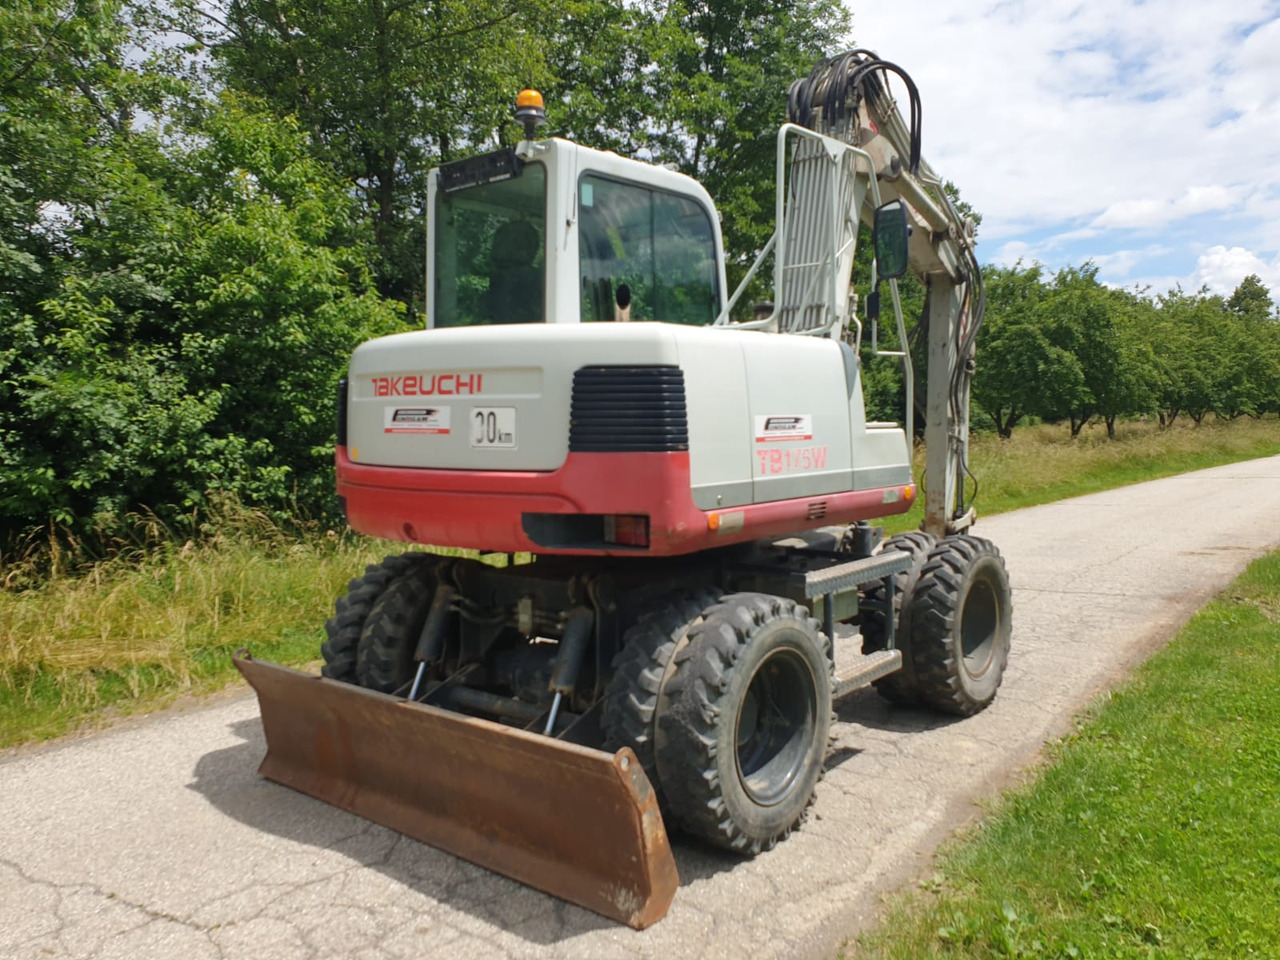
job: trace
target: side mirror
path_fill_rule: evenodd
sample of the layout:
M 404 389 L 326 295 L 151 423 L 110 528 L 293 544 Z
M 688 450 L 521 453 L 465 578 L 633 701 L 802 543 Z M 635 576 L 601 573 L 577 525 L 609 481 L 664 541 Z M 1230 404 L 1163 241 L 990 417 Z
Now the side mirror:
M 873 235 L 877 269 L 877 277 L 881 280 L 895 279 L 903 276 L 907 271 L 909 261 L 908 240 L 910 233 L 906 207 L 902 199 L 896 199 L 881 206 L 875 210 Z

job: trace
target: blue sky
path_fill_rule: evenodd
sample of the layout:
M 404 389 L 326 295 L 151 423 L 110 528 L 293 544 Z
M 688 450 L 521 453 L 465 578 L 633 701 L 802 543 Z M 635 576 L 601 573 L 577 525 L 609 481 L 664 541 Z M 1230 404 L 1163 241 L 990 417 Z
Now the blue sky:
M 860 4 L 849 0 L 856 42 L 903 66 L 914 77 L 923 98 L 923 154 L 983 214 L 979 252 L 984 263 L 1040 262 L 1051 269 L 1093 259 L 1107 284 L 1164 291 L 1176 285 L 1228 294 L 1247 273 L 1258 273 L 1280 302 L 1280 0 L 1095 0 L 1089 4 L 1073 0 L 903 0 Z

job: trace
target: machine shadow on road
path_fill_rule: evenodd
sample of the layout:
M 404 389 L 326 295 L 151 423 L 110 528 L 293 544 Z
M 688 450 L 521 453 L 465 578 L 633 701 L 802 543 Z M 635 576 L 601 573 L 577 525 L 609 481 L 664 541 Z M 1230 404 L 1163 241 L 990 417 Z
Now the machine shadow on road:
M 900 705 L 891 703 L 872 688 L 868 687 L 849 694 L 837 702 L 835 709 L 837 722 L 855 724 L 889 733 L 921 733 L 947 727 L 966 718 L 937 712 L 926 707 Z M 828 767 L 835 765 L 828 759 Z
M 267 749 L 260 719 L 255 718 L 234 723 L 229 729 L 244 742 L 207 753 L 197 761 L 190 788 L 203 796 L 216 809 L 253 829 L 339 854 L 424 897 L 423 912 L 430 911 L 432 901 L 469 914 L 529 942 L 548 946 L 596 930 L 615 929 L 624 934 L 628 929 L 592 912 L 553 897 L 258 776 L 257 769 Z M 682 887 L 731 869 L 740 861 L 731 855 L 674 837 L 672 844 Z

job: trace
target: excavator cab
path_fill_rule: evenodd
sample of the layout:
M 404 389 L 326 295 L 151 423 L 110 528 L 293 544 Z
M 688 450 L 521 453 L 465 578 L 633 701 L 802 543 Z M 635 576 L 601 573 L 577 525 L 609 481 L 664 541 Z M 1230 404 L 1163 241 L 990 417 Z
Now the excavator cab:
M 725 293 L 722 241 L 712 199 L 696 181 L 677 173 L 554 138 L 458 161 L 441 167 L 429 181 L 427 271 L 429 328 L 514 323 L 586 323 L 625 320 L 710 325 L 722 311 Z

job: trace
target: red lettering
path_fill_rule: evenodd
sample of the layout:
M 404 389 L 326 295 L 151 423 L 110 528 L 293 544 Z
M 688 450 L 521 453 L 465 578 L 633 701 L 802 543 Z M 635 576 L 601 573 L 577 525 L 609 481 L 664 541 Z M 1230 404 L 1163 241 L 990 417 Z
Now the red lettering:
M 479 394 L 483 392 L 483 375 L 478 373 L 464 374 L 450 373 L 448 374 L 412 375 L 390 377 L 382 376 L 372 377 L 371 382 L 375 396 L 413 396 Z

